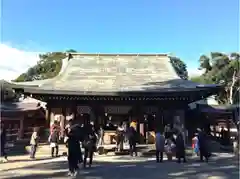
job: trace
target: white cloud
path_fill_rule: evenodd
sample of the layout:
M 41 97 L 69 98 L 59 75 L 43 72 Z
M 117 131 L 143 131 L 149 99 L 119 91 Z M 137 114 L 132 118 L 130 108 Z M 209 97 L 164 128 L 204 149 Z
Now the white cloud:
M 0 44 L 0 79 L 3 79 L 9 81 L 15 79 L 22 73 L 26 72 L 28 68 L 35 65 L 39 59 L 38 55 L 40 54 L 37 52 L 30 52 L 11 47 L 11 46 L 3 44 Z
M 202 75 L 204 71 L 202 70 L 195 69 L 191 68 L 193 69 L 188 69 L 188 73 L 189 77 L 194 77 Z

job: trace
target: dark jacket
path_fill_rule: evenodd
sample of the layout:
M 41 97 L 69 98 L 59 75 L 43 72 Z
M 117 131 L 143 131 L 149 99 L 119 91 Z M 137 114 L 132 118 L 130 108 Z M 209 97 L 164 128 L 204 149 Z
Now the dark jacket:
M 6 141 L 6 130 L 3 126 L 3 129 L 2 127 L 0 131 L 1 139 L 1 145 L 5 145 Z
M 85 136 L 83 143 L 83 147 L 86 149 L 96 151 L 96 146 L 97 138 L 96 134 L 94 130 L 89 130 L 91 131 L 86 131 L 88 132 Z
M 180 158 L 185 157 L 185 147 L 184 140 L 182 134 L 178 134 L 177 138 L 176 139 L 176 158 Z
M 134 127 L 129 127 L 127 131 L 127 135 L 130 143 L 131 142 L 136 143 L 137 141 L 137 133 Z
M 50 137 L 50 142 L 55 143 L 59 143 L 59 133 L 56 129 L 55 131 L 53 131 Z
M 80 152 L 79 148 L 80 150 L 80 144 L 78 138 L 75 134 L 74 131 L 71 130 L 71 131 L 67 133 L 68 140 L 67 141 L 68 149 L 68 153 L 69 157 L 76 157 L 78 158 Z
M 198 136 L 199 144 L 199 149 L 203 156 L 210 156 L 210 154 L 211 156 L 209 147 L 208 142 L 208 138 L 206 133 L 202 131 L 203 132 L 199 132 Z

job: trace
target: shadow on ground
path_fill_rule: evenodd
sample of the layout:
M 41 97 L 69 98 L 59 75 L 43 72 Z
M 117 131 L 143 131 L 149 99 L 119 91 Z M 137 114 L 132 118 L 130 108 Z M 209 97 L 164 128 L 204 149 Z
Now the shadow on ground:
M 206 178 L 210 176 L 218 177 L 217 179 L 239 179 L 239 163 L 236 157 L 228 157 L 228 158 L 214 159 L 214 158 L 208 163 L 200 163 L 193 159 L 190 160 L 186 163 L 179 164 L 174 161 L 170 162 L 167 161 L 163 163 L 157 163 L 154 161 L 147 161 L 141 162 L 133 160 L 132 161 L 130 157 L 128 162 L 96 162 L 92 168 L 83 170 L 80 170 L 80 174 L 75 178 L 96 179 L 156 179 L 175 179 L 177 178 L 202 179 Z M 60 161 L 56 162 L 49 162 L 28 166 L 27 167 L 14 169 L 16 171 L 26 170 L 24 176 L 19 175 L 15 176 L 4 176 L 5 179 L 33 179 L 57 178 L 59 179 L 63 178 L 67 178 L 66 174 L 68 166 L 66 161 Z M 12 173 L 12 170 L 5 170 L 4 172 Z M 41 171 L 48 171 L 48 173 L 41 173 Z M 38 172 L 37 174 L 34 174 L 34 170 Z
M 8 160 L 7 164 L 8 163 L 9 164 L 19 162 L 27 162 L 27 161 L 31 162 L 32 160 L 33 159 L 27 158 L 29 159 L 22 159 L 12 160 Z M 42 161 L 52 159 L 52 157 L 44 157 L 42 158 L 38 158 L 34 159 L 34 161 Z

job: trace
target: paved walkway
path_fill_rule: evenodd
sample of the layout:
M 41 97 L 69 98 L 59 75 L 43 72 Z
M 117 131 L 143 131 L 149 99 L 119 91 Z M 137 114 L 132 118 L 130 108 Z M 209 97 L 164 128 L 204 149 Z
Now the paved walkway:
M 164 163 L 156 163 L 153 157 L 149 158 L 138 157 L 132 158 L 128 156 L 95 156 L 94 161 L 94 166 L 90 169 L 80 170 L 80 174 L 75 178 L 90 179 L 178 179 L 182 179 L 186 178 L 193 179 L 202 179 L 206 178 L 213 179 L 239 179 L 239 167 L 237 159 L 233 155 L 224 153 L 218 153 L 213 157 L 209 163 L 199 163 L 196 158 L 189 158 L 187 164 L 180 164 L 173 162 L 164 161 Z M 69 178 L 66 176 L 67 170 L 67 166 L 66 157 L 61 157 L 53 159 L 45 158 L 42 156 L 37 156 L 40 160 L 30 161 L 27 156 L 22 156 L 9 158 L 10 159 L 9 163 L 4 163 L 0 164 L 0 178 L 5 179 L 41 179 L 39 178 L 46 179 L 48 178 L 59 179 Z

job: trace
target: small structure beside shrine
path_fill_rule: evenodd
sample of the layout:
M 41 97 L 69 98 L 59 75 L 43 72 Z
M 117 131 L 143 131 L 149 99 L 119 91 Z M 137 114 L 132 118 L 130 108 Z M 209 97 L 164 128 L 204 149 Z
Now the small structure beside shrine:
M 3 102 L 0 104 L 1 118 L 1 122 L 3 122 L 7 130 L 7 134 L 8 140 L 25 139 L 29 139 L 33 130 L 33 127 L 39 127 L 44 129 L 46 126 L 45 113 L 45 109 L 37 102 L 20 101 L 18 102 Z
M 95 125 L 104 127 L 106 132 L 105 139 L 106 143 L 113 143 L 113 138 L 110 134 L 115 132 L 116 126 L 119 122 L 128 122 L 135 121 L 137 125 L 137 129 L 142 139 L 142 143 L 147 142 L 154 136 L 153 132 L 156 130 L 163 130 L 164 125 L 178 123 L 184 132 L 185 120 L 187 120 L 186 112 L 189 103 L 200 100 L 217 93 L 221 90 L 221 86 L 215 85 L 203 85 L 187 80 L 181 79 L 177 74 L 168 55 L 164 54 L 87 54 L 71 53 L 63 60 L 61 72 L 55 78 L 48 80 L 42 82 L 36 86 L 36 81 L 32 86 L 30 82 L 26 85 L 22 82 L 21 87 L 15 87 L 15 89 L 28 95 L 47 103 L 47 118 L 50 126 L 54 119 L 59 121 L 63 130 L 67 122 L 68 116 L 71 116 L 80 123 L 84 123 L 89 120 L 94 121 Z
M 221 128 L 223 128 L 227 131 L 227 135 L 231 138 L 236 138 L 238 134 L 237 135 L 237 131 L 239 120 L 240 115 L 239 114 L 239 106 L 237 105 L 209 105 L 199 104 L 197 105 L 198 117 L 200 117 L 202 121 L 203 120 L 207 121 L 211 127 L 212 134 L 216 137 L 220 137 L 221 135 Z

